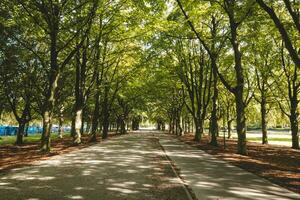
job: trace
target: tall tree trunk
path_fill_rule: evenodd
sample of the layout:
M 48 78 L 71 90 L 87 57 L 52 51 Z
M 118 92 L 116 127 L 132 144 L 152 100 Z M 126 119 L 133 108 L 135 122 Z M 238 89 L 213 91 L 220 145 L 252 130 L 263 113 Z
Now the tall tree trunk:
M 63 109 L 60 109 L 59 119 L 59 123 L 58 134 L 59 138 L 63 138 L 63 131 L 64 133 L 63 126 L 63 120 L 64 122 L 63 114 Z
M 126 126 L 125 121 L 122 117 L 121 122 L 121 134 L 126 134 Z
M 17 136 L 16 143 L 14 144 L 18 145 L 22 145 L 23 143 L 23 139 L 24 133 L 26 122 L 23 121 L 25 120 L 19 120 L 18 124 L 19 123 L 17 134 Z
M 81 139 L 83 128 L 83 117 L 84 97 L 84 88 L 85 82 L 86 64 L 87 60 L 86 55 L 86 51 L 87 47 L 85 45 L 83 48 L 82 58 L 82 62 L 80 62 L 81 55 L 79 50 L 77 51 L 76 58 L 76 67 L 75 94 L 74 115 L 74 127 L 72 130 L 74 131 L 72 135 L 73 137 L 73 143 L 76 145 L 81 143 Z
M 73 132 L 74 130 L 73 137 L 73 143 L 76 144 L 76 145 L 81 143 L 81 135 L 82 119 L 82 111 L 81 107 L 80 107 L 76 109 L 74 119 L 74 127 Z
M 80 133 L 81 131 L 81 135 L 84 135 L 85 129 L 84 130 L 85 120 L 85 113 L 86 115 L 85 111 L 85 107 L 83 104 L 82 115 L 82 120 L 81 118 L 82 123 Z
M 91 141 L 96 141 L 97 135 L 97 130 L 99 125 L 100 109 L 100 91 L 99 87 L 97 87 L 96 92 L 94 97 L 95 105 L 92 118 L 92 123 L 91 132 L 92 136 Z M 97 80 L 96 82 L 98 82 Z
M 103 114 L 103 129 L 102 138 L 105 139 L 108 137 L 109 121 L 109 107 L 108 109 L 109 105 L 108 98 L 109 87 L 105 84 L 104 93 L 103 106 L 102 110 Z
M 227 138 L 230 139 L 232 136 L 231 132 L 232 128 L 231 129 L 232 125 L 232 121 L 234 120 L 230 119 L 227 119 L 227 134 L 228 134 Z
M 50 40 L 51 40 L 50 49 L 50 64 L 49 83 L 49 87 L 46 96 L 44 105 L 43 120 L 43 127 L 44 127 L 42 135 L 41 147 L 41 151 L 45 152 L 49 152 L 50 150 L 50 138 L 51 134 L 52 118 L 52 113 L 54 108 L 55 102 L 55 97 L 56 91 L 58 87 L 58 81 L 60 74 L 60 69 L 58 65 L 57 39 L 58 32 L 58 28 L 59 26 L 58 21 L 54 20 L 52 21 L 57 21 L 51 25 Z
M 266 117 L 267 113 L 266 106 L 266 100 L 263 94 L 261 101 L 261 118 L 262 134 L 262 144 L 268 144 L 267 129 L 267 122 Z
M 50 136 L 51 136 L 52 116 L 49 112 L 50 111 L 45 111 L 43 115 L 43 129 L 42 136 L 41 151 L 44 152 L 50 152 L 51 139 Z M 49 110 L 48 108 L 47 110 Z
M 213 66 L 212 68 L 213 72 L 213 76 L 214 80 L 213 81 L 213 89 L 214 93 L 212 99 L 212 104 L 211 121 L 211 129 L 210 127 L 211 133 L 211 139 L 210 144 L 214 146 L 216 146 L 218 145 L 217 141 L 218 129 L 218 125 L 217 108 L 218 91 L 217 84 L 218 80 L 217 79 L 217 75 L 216 66 Z M 216 62 L 213 58 L 212 61 L 212 65 L 216 65 Z
M 242 155 L 247 155 L 246 136 L 246 126 L 245 111 L 245 107 L 243 99 L 242 90 L 238 90 L 235 96 L 236 104 L 237 119 L 236 121 L 237 125 L 238 143 L 238 150 L 237 152 Z
M 237 84 L 234 90 L 236 105 L 237 120 L 236 121 L 237 125 L 238 143 L 238 148 L 237 152 L 242 155 L 247 155 L 246 133 L 246 127 L 245 108 L 246 106 L 244 102 L 243 95 L 244 87 L 245 83 L 244 78 L 244 73 L 242 65 L 242 55 L 239 48 L 239 43 L 237 37 L 238 36 L 237 32 L 238 26 L 239 24 L 236 22 L 234 10 L 234 5 L 231 1 L 227 1 L 229 5 L 228 11 L 229 20 L 230 24 L 231 36 L 230 40 L 233 48 L 234 53 L 235 67 L 236 80 Z
M 171 135 L 172 131 L 172 118 L 170 118 L 169 121 L 169 132 Z
M 30 122 L 27 122 L 25 127 L 24 136 L 27 137 L 28 137 L 29 123 Z
M 76 144 L 80 144 L 81 142 L 81 136 L 82 118 L 82 109 L 83 105 L 82 104 L 80 92 L 78 90 L 80 89 L 76 86 L 75 96 L 75 100 L 74 111 L 72 123 L 72 131 L 73 143 Z
M 291 111 L 290 120 L 292 136 L 292 148 L 295 149 L 299 149 L 299 142 L 298 125 L 298 114 L 297 110 L 298 102 L 297 97 L 294 96 L 293 100 L 292 98 L 291 101 Z
M 196 117 L 194 117 L 195 131 L 195 133 L 194 140 L 198 142 L 201 140 L 201 136 L 203 131 L 201 131 L 201 120 L 200 120 Z

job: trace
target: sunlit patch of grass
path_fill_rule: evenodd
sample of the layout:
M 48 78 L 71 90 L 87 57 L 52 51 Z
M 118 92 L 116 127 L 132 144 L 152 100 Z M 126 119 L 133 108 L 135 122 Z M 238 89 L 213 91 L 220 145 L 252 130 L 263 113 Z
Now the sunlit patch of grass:
M 293 141 L 289 138 L 268 138 L 268 141 L 279 142 L 291 142 Z M 247 141 L 252 141 L 256 142 L 258 141 L 262 141 L 262 138 L 260 137 L 254 137 L 252 138 L 247 138 Z

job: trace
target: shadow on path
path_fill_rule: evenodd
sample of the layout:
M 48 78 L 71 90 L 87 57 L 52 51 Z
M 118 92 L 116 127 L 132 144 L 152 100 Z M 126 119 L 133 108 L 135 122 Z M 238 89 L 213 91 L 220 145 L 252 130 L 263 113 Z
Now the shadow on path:
M 163 199 L 167 199 L 171 190 L 176 189 L 180 190 L 179 195 L 184 194 L 181 183 L 173 176 L 165 175 L 160 162 L 159 157 L 162 153 L 158 143 L 151 135 L 139 134 L 134 134 L 111 139 L 111 140 L 71 153 L 58 156 L 48 160 L 42 161 L 37 165 L 13 170 L 7 174 L 0 176 L 0 189 L 1 199 L 9 200 L 14 199 L 18 200 L 65 199 Z M 182 197 L 175 197 L 175 199 L 182 199 Z
M 300 195 L 273 184 L 266 180 L 246 171 L 232 165 L 215 157 L 181 142 L 171 136 L 160 134 L 160 142 L 169 157 L 175 164 L 179 168 L 181 176 L 193 191 L 197 197 L 197 198 L 202 200 L 209 199 L 252 200 L 262 199 L 267 200 L 300 200 Z

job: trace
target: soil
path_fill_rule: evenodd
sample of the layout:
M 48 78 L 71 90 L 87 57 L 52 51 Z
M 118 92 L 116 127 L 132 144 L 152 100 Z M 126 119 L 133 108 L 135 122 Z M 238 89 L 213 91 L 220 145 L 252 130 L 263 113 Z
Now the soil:
M 285 188 L 300 194 L 300 150 L 295 150 L 285 146 L 275 145 L 263 145 L 258 143 L 252 142 L 247 142 L 248 151 L 248 155 L 244 156 L 237 154 L 237 140 L 231 139 L 226 139 L 225 146 L 224 150 L 224 142 L 223 138 L 218 138 L 218 147 L 215 147 L 209 144 L 209 136 L 203 136 L 201 142 L 194 141 L 194 135 L 190 134 L 187 134 L 178 138 L 188 144 L 198 148 L 210 154 L 212 154 L 219 158 L 223 159 L 232 164 L 253 173 L 270 181 Z

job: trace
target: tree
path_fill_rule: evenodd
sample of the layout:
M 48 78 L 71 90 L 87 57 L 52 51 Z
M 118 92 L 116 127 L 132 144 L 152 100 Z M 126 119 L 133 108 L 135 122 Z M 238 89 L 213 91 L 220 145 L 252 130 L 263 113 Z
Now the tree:
M 50 140 L 51 126 L 55 101 L 55 96 L 58 86 L 58 82 L 62 70 L 70 61 L 80 47 L 84 42 L 89 31 L 90 24 L 92 23 L 93 16 L 97 7 L 97 0 L 71 2 L 69 1 L 52 2 L 36 1 L 19 1 L 17 0 L 12 2 L 13 3 L 12 8 L 15 13 L 13 20 L 22 27 L 24 34 L 19 38 L 15 36 L 13 37 L 21 44 L 38 59 L 39 64 L 42 66 L 48 75 L 48 82 L 46 88 L 45 87 L 46 92 L 43 104 L 43 131 L 41 149 L 46 152 L 50 151 Z M 28 27 L 34 27 L 35 35 L 28 35 L 29 31 Z M 27 41 L 34 38 L 36 42 Z M 75 40 L 79 40 L 78 44 Z M 14 33 L 7 33 L 12 35 Z
M 273 21 L 276 27 L 280 33 L 282 39 L 285 45 L 285 47 L 288 51 L 290 56 L 297 68 L 299 68 L 300 66 L 300 62 L 299 51 L 297 47 L 300 44 L 296 42 L 292 42 L 294 41 L 293 35 L 296 34 L 298 39 L 299 39 L 300 35 L 300 29 L 299 8 L 300 2 L 296 1 L 284 0 L 282 5 L 282 1 L 276 2 L 272 2 L 270 6 L 263 0 L 256 0 L 256 1 L 261 8 L 266 12 Z M 276 10 L 279 10 L 280 13 L 282 13 L 282 6 L 284 6 L 288 12 L 292 20 L 293 25 L 296 30 L 292 28 L 287 28 L 284 21 L 287 19 L 286 15 L 288 14 L 284 12 L 284 19 L 280 19 L 276 13 Z

